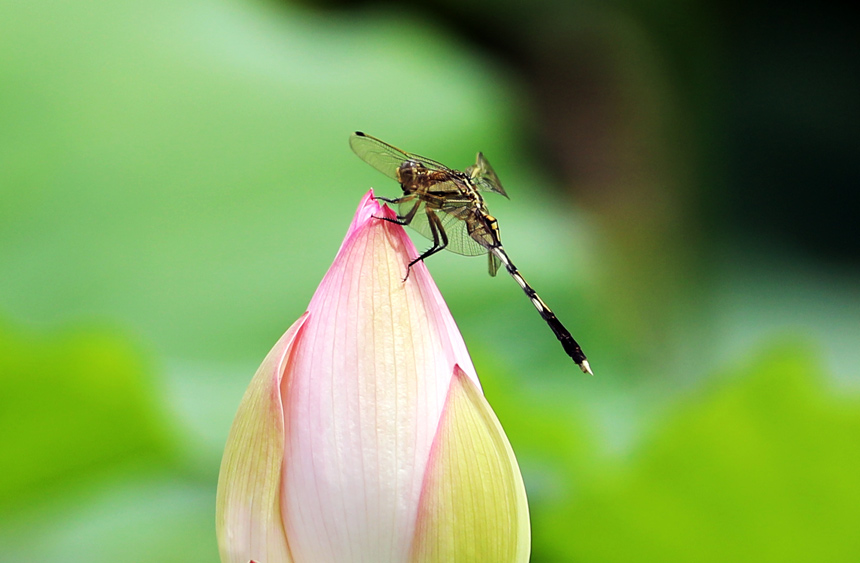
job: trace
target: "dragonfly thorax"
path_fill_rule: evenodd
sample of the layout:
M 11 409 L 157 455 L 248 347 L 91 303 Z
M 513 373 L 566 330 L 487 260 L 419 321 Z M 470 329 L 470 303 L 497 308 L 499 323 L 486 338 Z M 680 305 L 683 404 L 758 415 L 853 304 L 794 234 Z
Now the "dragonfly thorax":
M 450 170 L 434 170 L 427 167 L 423 163 L 411 160 L 406 160 L 396 169 L 396 179 L 400 184 L 405 194 L 431 192 L 436 185 L 453 180 L 458 180 L 462 181 L 461 175 Z

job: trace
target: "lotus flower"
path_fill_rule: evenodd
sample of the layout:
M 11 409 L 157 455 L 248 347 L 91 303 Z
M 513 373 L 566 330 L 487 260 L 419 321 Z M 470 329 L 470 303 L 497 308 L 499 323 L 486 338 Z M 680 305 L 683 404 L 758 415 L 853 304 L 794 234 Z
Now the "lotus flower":
M 375 201 L 371 190 L 362 200 L 338 254 L 303 315 L 288 329 L 261 364 L 241 403 L 227 442 L 218 485 L 217 532 L 222 563 L 483 562 L 525 562 L 529 559 L 530 537 L 527 503 L 522 479 L 511 447 L 485 397 L 464 343 L 445 304 L 423 263 L 415 264 L 407 281 L 402 281 L 408 264 L 418 253 L 400 225 L 378 219 L 395 215 Z

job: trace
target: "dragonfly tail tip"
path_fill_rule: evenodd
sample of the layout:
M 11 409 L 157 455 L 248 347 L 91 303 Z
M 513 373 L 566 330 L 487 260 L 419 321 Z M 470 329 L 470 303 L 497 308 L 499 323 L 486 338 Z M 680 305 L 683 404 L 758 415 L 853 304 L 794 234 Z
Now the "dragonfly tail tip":
M 592 376 L 594 375 L 587 360 L 583 360 L 580 364 L 580 367 L 583 372 L 587 374 Z

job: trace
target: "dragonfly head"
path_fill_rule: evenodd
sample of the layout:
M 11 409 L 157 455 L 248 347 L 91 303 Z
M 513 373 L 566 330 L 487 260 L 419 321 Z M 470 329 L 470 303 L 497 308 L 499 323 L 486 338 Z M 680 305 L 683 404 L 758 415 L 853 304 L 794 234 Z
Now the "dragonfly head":
M 427 168 L 422 164 L 412 160 L 405 160 L 398 168 L 396 172 L 397 180 L 401 185 L 405 193 L 413 190 L 421 183 L 423 178 L 427 176 Z

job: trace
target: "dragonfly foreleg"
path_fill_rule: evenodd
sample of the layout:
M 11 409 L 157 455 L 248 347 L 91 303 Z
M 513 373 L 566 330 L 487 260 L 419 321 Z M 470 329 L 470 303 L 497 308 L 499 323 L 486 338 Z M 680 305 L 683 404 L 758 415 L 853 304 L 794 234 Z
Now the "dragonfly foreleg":
M 403 199 L 401 198 L 388 198 L 381 196 L 377 196 L 373 195 L 374 199 L 378 201 L 382 201 L 386 203 L 390 203 L 395 204 L 399 203 Z
M 415 200 L 415 204 L 406 215 L 402 216 L 398 215 L 396 218 L 382 217 L 374 216 L 375 218 L 390 222 L 401 226 L 408 225 L 411 223 L 421 203 L 420 200 Z M 403 198 L 391 199 L 391 200 L 380 198 L 375 199 L 381 199 L 389 203 L 393 203 L 397 204 L 410 201 L 410 199 Z

